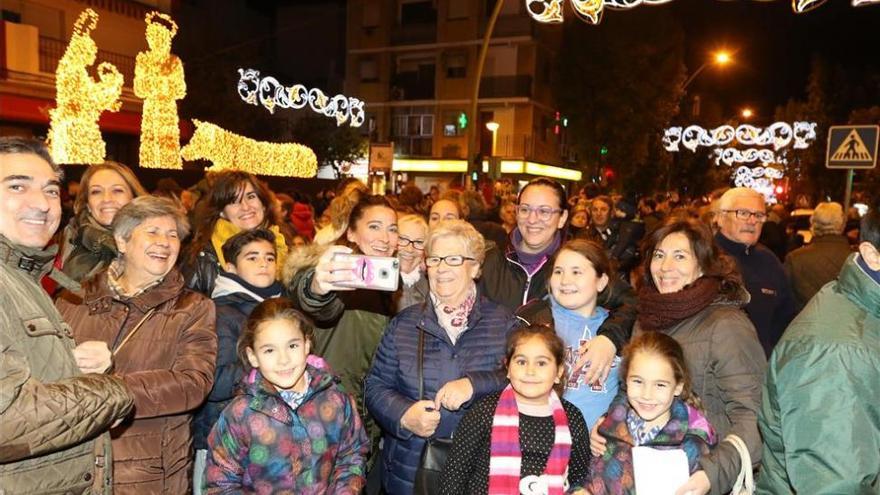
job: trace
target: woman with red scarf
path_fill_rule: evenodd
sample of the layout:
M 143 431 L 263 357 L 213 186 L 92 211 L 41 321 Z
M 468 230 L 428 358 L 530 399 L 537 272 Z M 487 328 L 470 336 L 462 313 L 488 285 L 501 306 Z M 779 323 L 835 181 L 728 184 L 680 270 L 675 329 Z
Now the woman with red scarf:
M 674 338 L 682 347 L 690 370 L 694 393 L 702 400 L 707 418 L 722 439 L 732 433 L 741 438 L 747 446 L 753 463 L 760 461 L 761 441 L 757 426 L 757 412 L 761 402 L 761 389 L 766 366 L 766 360 L 754 327 L 742 308 L 750 300 L 734 261 L 720 250 L 707 226 L 694 219 L 672 218 L 650 234 L 643 244 L 644 271 L 639 284 L 639 314 L 632 337 L 651 331 L 662 332 Z M 740 455 L 732 443 L 723 442 L 698 460 L 700 468 L 676 493 L 721 494 L 730 492 L 741 467 Z M 594 431 L 590 439 L 593 455 L 601 455 L 604 451 L 604 439 Z

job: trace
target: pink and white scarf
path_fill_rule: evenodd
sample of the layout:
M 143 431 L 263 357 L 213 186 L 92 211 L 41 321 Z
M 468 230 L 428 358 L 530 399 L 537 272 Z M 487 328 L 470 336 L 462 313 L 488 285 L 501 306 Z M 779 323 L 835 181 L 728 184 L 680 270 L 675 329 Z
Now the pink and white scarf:
M 501 394 L 493 419 L 490 444 L 489 495 L 507 495 L 520 493 L 521 469 L 521 457 L 519 423 L 519 412 L 513 387 L 509 384 Z M 547 495 L 562 495 L 565 491 L 566 480 L 571 448 L 571 437 L 566 413 L 557 394 L 554 390 L 550 396 L 550 405 L 555 426 L 555 440 L 541 479 L 545 482 L 548 488 Z

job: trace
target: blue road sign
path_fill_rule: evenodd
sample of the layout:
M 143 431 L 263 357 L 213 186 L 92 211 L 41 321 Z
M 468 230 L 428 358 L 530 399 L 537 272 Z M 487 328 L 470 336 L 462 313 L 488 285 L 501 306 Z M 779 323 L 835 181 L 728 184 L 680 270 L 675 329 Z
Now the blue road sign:
M 878 155 L 878 138 L 880 138 L 880 126 L 874 125 L 848 125 L 844 126 L 833 126 L 829 128 L 826 158 L 826 168 L 872 169 L 876 167 Z

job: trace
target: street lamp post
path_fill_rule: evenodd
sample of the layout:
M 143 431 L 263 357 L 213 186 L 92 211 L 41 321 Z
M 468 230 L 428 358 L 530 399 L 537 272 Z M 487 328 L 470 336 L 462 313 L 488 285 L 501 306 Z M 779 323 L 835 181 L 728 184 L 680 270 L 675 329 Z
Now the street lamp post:
M 681 88 L 682 93 L 686 93 L 688 87 L 702 71 L 706 69 L 711 63 L 722 67 L 732 62 L 732 56 L 727 50 L 721 50 L 716 52 L 715 52 L 711 58 L 707 60 L 700 66 L 686 79 Z M 671 184 L 671 173 L 672 163 L 667 168 L 666 187 L 666 191 L 669 191 Z M 677 153 L 673 161 L 677 161 Z
M 715 64 L 722 67 L 732 62 L 732 57 L 727 51 L 720 51 L 715 53 L 711 59 L 707 60 L 695 71 L 691 75 L 685 82 L 682 87 L 682 91 L 685 91 L 687 88 L 702 71 L 711 64 Z

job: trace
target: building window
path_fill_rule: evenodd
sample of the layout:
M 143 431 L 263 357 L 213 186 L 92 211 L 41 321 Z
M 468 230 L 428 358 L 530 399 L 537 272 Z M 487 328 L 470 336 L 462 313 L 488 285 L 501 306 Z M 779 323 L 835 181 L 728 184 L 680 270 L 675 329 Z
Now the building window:
M 419 24 L 432 24 L 436 23 L 437 17 L 437 12 L 433 0 L 400 0 L 400 25 Z
M 446 78 L 465 78 L 467 71 L 467 58 L 465 53 L 459 52 L 446 54 Z
M 447 15 L 447 19 L 450 20 L 464 19 L 468 18 L 469 14 L 471 0 L 450 0 Z
M 378 65 L 375 59 L 371 58 L 362 58 L 359 63 L 359 73 L 361 82 L 375 82 L 379 80 L 378 73 Z
M 362 27 L 367 28 L 372 28 L 380 25 L 381 9 L 378 0 L 367 0 L 364 4 L 363 8 Z
M 432 156 L 434 116 L 429 107 L 411 107 L 409 108 L 395 109 L 392 118 L 392 137 L 398 152 L 406 156 Z
M 464 130 L 461 128 L 459 119 L 464 112 L 461 110 L 448 110 L 443 112 L 443 135 L 447 137 L 455 137 L 464 135 Z

